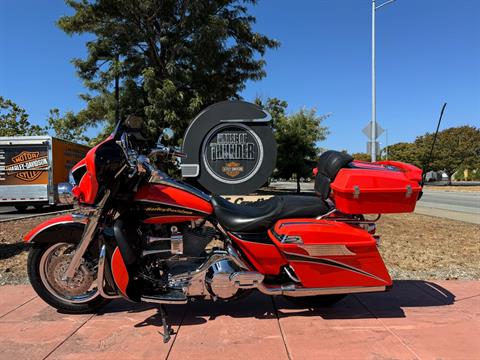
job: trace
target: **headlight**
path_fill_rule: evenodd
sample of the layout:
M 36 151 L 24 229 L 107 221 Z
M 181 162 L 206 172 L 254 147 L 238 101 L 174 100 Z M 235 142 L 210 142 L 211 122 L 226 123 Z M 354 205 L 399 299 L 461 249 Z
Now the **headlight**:
M 62 182 L 64 183 L 59 183 L 57 189 L 58 197 L 59 201 L 61 204 L 70 205 L 74 203 L 74 196 L 72 192 L 73 187 L 70 183 L 66 182 Z

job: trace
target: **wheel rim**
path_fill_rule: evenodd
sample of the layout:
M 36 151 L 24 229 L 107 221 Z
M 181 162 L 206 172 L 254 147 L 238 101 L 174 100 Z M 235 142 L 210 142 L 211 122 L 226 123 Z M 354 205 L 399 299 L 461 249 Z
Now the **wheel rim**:
M 70 263 L 75 247 L 74 245 L 65 243 L 58 243 L 48 248 L 41 257 L 40 264 L 40 276 L 43 283 L 47 290 L 56 298 L 64 302 L 76 304 L 81 304 L 91 301 L 99 295 L 97 284 L 97 264 L 90 260 L 83 258 L 81 263 L 72 280 L 67 281 L 64 277 L 65 271 Z

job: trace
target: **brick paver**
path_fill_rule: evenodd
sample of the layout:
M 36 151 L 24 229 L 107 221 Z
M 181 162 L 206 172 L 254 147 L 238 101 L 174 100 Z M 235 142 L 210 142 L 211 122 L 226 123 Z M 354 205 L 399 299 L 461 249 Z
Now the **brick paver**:
M 331 308 L 304 308 L 281 297 L 271 298 L 255 293 L 243 299 L 228 303 L 214 303 L 207 301 L 198 301 L 185 305 L 168 307 L 175 334 L 167 345 L 162 342 L 161 323 L 155 307 L 128 303 L 122 300 L 112 302 L 97 315 L 68 315 L 59 313 L 38 298 L 29 286 L 0 286 L 0 359 L 217 359 L 318 359 L 322 358 L 391 359 L 480 359 L 480 353 L 480 281 L 396 281 L 393 290 L 387 293 L 351 295 Z

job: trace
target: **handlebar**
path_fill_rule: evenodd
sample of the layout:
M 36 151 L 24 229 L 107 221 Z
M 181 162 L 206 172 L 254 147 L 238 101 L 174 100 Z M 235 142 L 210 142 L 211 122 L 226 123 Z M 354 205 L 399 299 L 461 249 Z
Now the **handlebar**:
M 160 155 L 178 157 L 182 158 L 186 158 L 187 156 L 186 154 L 178 151 L 174 148 L 162 145 L 160 145 L 154 149 L 150 152 L 149 156 L 153 156 Z
M 174 157 L 186 158 L 188 156 L 186 154 L 176 150 L 175 148 L 162 145 L 163 144 L 158 144 L 156 148 L 151 151 L 147 158 L 145 155 L 141 155 L 130 145 L 130 141 L 128 137 L 128 133 L 126 131 L 121 135 L 120 140 L 115 141 L 121 148 L 125 156 L 126 161 L 130 168 L 129 178 L 135 176 L 139 171 L 138 167 L 140 166 L 145 168 L 146 164 L 148 161 L 148 157 L 154 157 L 160 155 L 167 157 L 169 156 Z M 150 167 L 152 165 L 147 165 Z

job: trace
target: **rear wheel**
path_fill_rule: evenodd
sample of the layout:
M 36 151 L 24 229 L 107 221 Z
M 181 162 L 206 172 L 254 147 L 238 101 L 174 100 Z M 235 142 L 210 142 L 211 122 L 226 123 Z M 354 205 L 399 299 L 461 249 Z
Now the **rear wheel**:
M 71 313 L 93 313 L 109 301 L 100 296 L 97 286 L 97 262 L 93 256 L 85 255 L 79 268 L 71 280 L 64 279 L 64 275 L 72 258 L 76 245 L 64 243 L 50 244 L 34 245 L 29 252 L 28 263 L 28 275 L 33 288 L 42 299 L 50 305 L 62 312 Z
M 16 205 L 14 206 L 16 210 L 20 212 L 24 212 L 27 208 L 27 206 L 25 205 Z
M 323 295 L 303 297 L 285 297 L 290 301 L 296 305 L 300 306 L 313 307 L 328 307 L 332 306 L 343 299 L 348 295 L 346 294 L 333 294 L 331 295 Z

